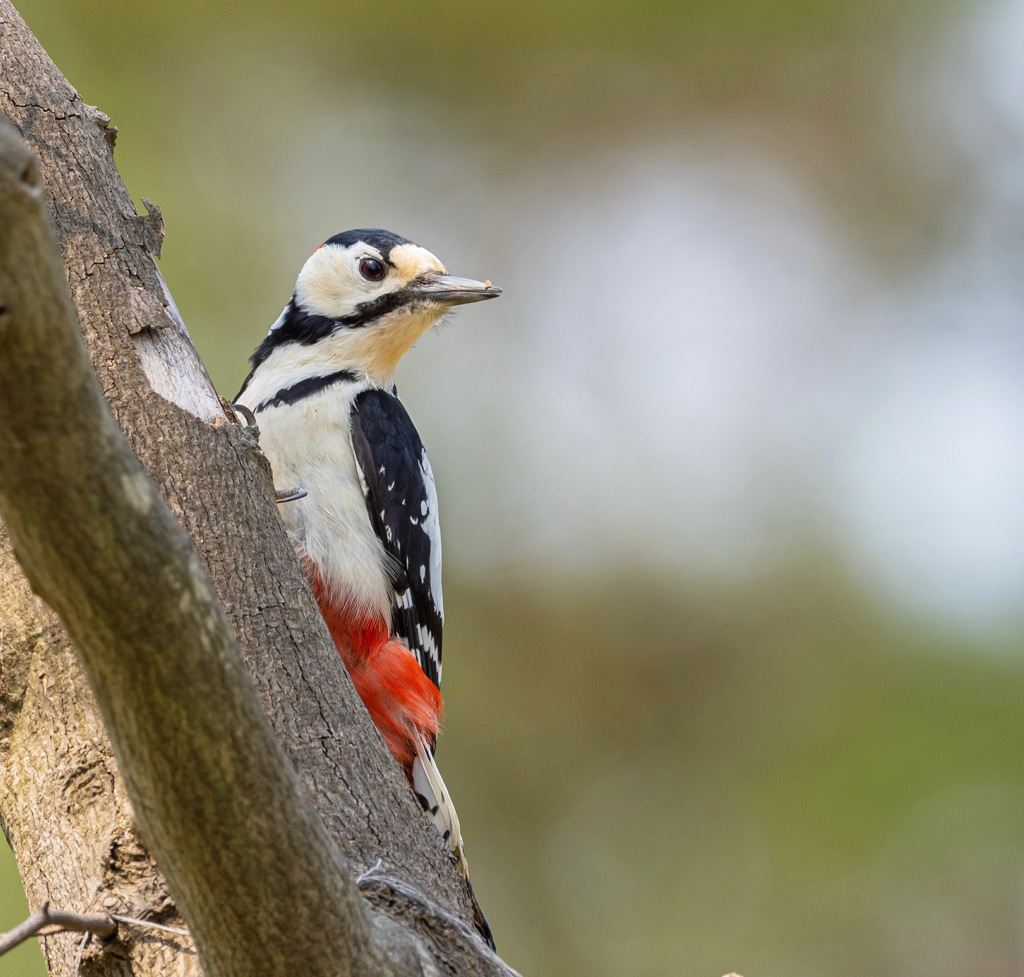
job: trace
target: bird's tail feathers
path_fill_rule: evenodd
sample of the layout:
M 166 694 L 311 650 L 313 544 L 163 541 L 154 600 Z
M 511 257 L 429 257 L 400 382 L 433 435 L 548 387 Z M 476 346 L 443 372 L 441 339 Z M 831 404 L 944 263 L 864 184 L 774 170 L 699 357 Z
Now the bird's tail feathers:
M 462 840 L 459 820 L 454 806 L 428 744 L 424 739 L 418 738 L 416 755 L 413 761 L 411 777 L 413 789 L 421 805 L 431 818 L 456 857 L 459 869 L 466 882 L 474 911 L 474 922 L 479 933 L 493 950 L 495 945 L 492 933 L 473 890 Z
M 427 743 L 422 739 L 418 739 L 416 754 L 412 764 L 412 786 L 422 807 L 432 819 L 458 860 L 459 869 L 462 875 L 468 878 L 468 867 L 463 848 L 459 821 L 455 808 Z

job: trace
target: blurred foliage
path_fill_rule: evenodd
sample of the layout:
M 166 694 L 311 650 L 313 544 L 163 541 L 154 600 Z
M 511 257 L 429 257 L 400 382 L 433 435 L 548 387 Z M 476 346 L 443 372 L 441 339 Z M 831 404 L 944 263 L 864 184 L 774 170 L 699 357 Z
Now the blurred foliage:
M 908 33 L 925 31 L 945 4 L 912 0 L 896 4 L 882 0 L 731 0 L 725 3 L 708 0 L 649 0 L 645 2 L 564 0 L 554 3 L 537 0 L 439 0 L 435 3 L 397 2 L 385 6 L 305 0 L 284 4 L 269 0 L 207 2 L 192 0 L 140 10 L 131 0 L 31 0 L 18 5 L 36 31 L 69 65 L 71 73 L 101 65 L 103 77 L 129 79 L 137 98 L 146 97 L 138 79 L 172 83 L 163 54 L 217 48 L 229 62 L 239 41 L 250 47 L 252 38 L 261 39 L 267 57 L 301 47 L 312 61 L 330 66 L 325 82 L 345 84 L 370 71 L 379 89 L 405 89 L 460 103 L 508 101 L 508 85 L 528 89 L 533 102 L 538 65 L 549 59 L 571 74 L 581 54 L 642 63 L 643 69 L 673 79 L 673 91 L 644 93 L 663 98 L 676 110 L 679 88 L 695 90 L 691 103 L 716 92 L 721 97 L 757 97 L 755 89 L 784 75 L 784 67 L 828 52 L 832 57 L 828 74 L 835 86 L 849 79 L 858 63 L 877 60 L 879 47 L 890 47 Z M 554 103 L 572 98 L 572 89 L 557 83 L 550 91 Z M 804 86 L 777 81 L 787 94 L 820 95 Z M 534 116 L 551 109 L 551 102 L 535 105 Z
M 5 932 L 24 920 L 30 913 L 20 884 L 17 866 L 12 853 L 0 835 L 0 932 Z M 44 977 L 46 971 L 38 944 L 31 939 L 0 958 L 0 974 L 4 977 Z
M 525 973 L 744 974 L 1005 974 L 1016 970 L 1020 859 L 1024 849 L 1024 762 L 1015 744 L 1024 713 L 1024 675 L 971 657 L 954 643 L 938 649 L 860 604 L 848 582 L 826 564 L 800 566 L 743 587 L 724 589 L 640 578 L 538 597 L 514 588 L 454 587 L 448 643 L 450 718 L 440 752 L 465 822 L 479 893 L 511 962 Z
M 521 567 L 473 575 L 447 552 L 446 698 L 450 717 L 438 756 L 462 818 L 476 887 L 506 959 L 525 974 L 692 975 L 747 974 L 999 977 L 1019 970 L 1020 865 L 1024 859 L 1024 761 L 1015 743 L 1024 715 L 1024 677 L 1013 660 L 982 653 L 966 641 L 917 631 L 878 610 L 832 558 L 815 555 L 742 583 L 610 566 L 596 578 L 555 580 L 543 568 Z M 889 96 L 957 6 L 918 0 L 751 0 L 498 2 L 491 0 L 380 4 L 204 0 L 142 5 L 126 0 L 19 0 L 19 9 L 82 96 L 107 111 L 121 130 L 116 156 L 129 189 L 162 205 L 169 227 L 162 269 L 222 393 L 232 393 L 244 372 L 244 355 L 284 302 L 316 221 L 333 227 L 334 214 L 295 217 L 292 157 L 305 158 L 318 121 L 330 123 L 339 104 L 358 104 L 366 116 L 398 99 L 441 143 L 454 142 L 501 179 L 530 167 L 566 166 L 596 147 L 654 138 L 706 119 L 758 127 L 757 139 L 783 164 L 807 176 L 845 233 L 882 267 L 915 261 L 955 224 L 962 161 L 933 153 L 929 124 L 895 113 Z M 396 186 L 378 186 L 383 161 L 344 154 L 327 162 L 391 222 Z M 27 913 L 10 861 L 0 863 L 0 929 Z M 0 977 L 43 974 L 37 949 L 0 959 Z M 483 201 L 484 220 L 500 228 L 501 206 Z

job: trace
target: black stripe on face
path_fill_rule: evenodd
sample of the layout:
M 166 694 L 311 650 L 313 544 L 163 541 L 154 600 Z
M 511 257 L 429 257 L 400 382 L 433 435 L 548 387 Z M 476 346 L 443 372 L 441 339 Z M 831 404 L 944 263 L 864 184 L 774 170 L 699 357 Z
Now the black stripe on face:
M 255 407 L 254 413 L 258 413 L 268 407 L 290 405 L 315 394 L 329 386 L 340 381 L 354 382 L 358 380 L 357 374 L 349 370 L 343 369 L 327 375 L 317 377 L 307 378 L 279 391 Z
M 239 394 L 244 390 L 256 368 L 260 366 L 278 346 L 293 342 L 311 346 L 341 328 L 355 329 L 368 326 L 380 318 L 403 307 L 415 308 L 420 300 L 415 291 L 415 282 L 400 289 L 380 296 L 362 304 L 351 315 L 335 318 L 307 312 L 297 307 L 293 296 L 279 325 L 272 329 L 256 349 L 251 358 L 252 369 Z
M 275 345 L 291 341 L 312 345 L 341 327 L 352 328 L 365 327 L 380 318 L 404 306 L 412 306 L 418 298 L 411 284 L 356 306 L 356 311 L 349 315 L 333 318 L 305 311 L 296 305 L 294 296 L 283 322 L 270 333 L 263 342 L 272 341 Z
M 357 307 L 356 312 L 348 316 L 341 317 L 333 321 L 350 328 L 356 328 L 363 327 L 380 318 L 404 306 L 412 306 L 418 297 L 410 284 L 400 289 L 382 295 L 377 298 L 361 304 Z

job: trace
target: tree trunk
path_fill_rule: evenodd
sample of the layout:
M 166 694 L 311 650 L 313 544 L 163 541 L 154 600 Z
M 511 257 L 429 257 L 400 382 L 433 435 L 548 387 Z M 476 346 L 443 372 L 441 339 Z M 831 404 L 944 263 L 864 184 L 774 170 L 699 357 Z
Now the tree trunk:
M 0 0 L 0 110 L 12 120 L 32 152 L 8 135 L 0 152 L 0 509 L 12 537 L 0 539 L 0 820 L 18 859 L 30 903 L 80 912 L 109 912 L 179 925 L 186 920 L 196 942 L 170 934 L 123 926 L 115 943 L 86 948 L 87 974 L 161 975 L 222 974 L 467 973 L 511 973 L 465 925 L 473 917 L 469 894 L 438 834 L 423 814 L 358 699 L 323 624 L 276 511 L 268 466 L 251 434 L 224 413 L 153 259 L 164 233 L 158 211 L 139 217 L 113 165 L 114 131 L 103 114 L 84 103 L 46 56 L 8 0 Z M 44 941 L 50 973 L 72 976 L 79 939 L 61 935 Z M 352 879 L 379 862 L 378 877 L 358 889 Z M 44 199 L 56 233 L 57 252 L 40 205 Z

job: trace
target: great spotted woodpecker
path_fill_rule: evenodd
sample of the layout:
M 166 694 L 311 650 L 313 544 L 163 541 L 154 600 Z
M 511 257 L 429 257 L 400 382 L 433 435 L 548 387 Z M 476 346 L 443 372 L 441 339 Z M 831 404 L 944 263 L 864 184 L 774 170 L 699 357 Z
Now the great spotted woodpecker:
M 440 693 L 443 610 L 438 506 L 433 475 L 423 444 L 396 391 L 395 375 L 399 362 L 419 337 L 455 306 L 497 297 L 502 291 L 489 283 L 450 276 L 435 255 L 405 239 L 382 229 L 359 229 L 335 235 L 318 248 L 302 267 L 291 299 L 251 358 L 252 368 L 235 401 L 258 422 L 260 443 L 271 464 L 276 488 L 299 486 L 306 492 L 281 508 L 331 635 L 364 704 L 421 803 L 448 842 L 469 881 L 458 818 L 433 757 L 443 707 Z M 477 926 L 493 947 L 487 923 L 477 905 Z

